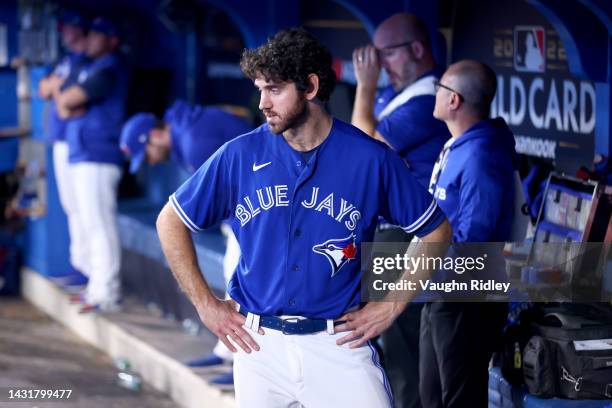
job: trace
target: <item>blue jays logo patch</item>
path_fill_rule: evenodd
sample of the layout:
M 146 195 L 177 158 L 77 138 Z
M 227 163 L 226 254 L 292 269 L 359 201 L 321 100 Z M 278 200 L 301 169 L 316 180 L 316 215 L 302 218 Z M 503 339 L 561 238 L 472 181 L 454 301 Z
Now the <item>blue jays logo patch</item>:
M 330 264 L 332 269 L 331 277 L 338 273 L 339 271 L 346 263 L 355 258 L 357 250 L 355 243 L 355 234 L 351 234 L 350 236 L 340 239 L 331 239 L 321 244 L 318 244 L 312 247 L 313 252 L 320 254 L 325 256 Z

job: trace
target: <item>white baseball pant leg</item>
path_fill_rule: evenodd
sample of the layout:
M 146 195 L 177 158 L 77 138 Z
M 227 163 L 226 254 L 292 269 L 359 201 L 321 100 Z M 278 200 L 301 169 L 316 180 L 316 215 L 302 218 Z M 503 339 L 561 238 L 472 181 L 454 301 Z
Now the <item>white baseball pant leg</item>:
M 240 246 L 230 226 L 225 223 L 221 225 L 221 230 L 226 239 L 226 249 L 223 261 L 223 269 L 226 289 L 240 258 Z M 233 361 L 234 355 L 221 341 L 218 340 L 212 352 L 226 361 Z
M 89 275 L 90 279 L 86 291 L 85 298 L 87 303 L 112 306 L 119 300 L 120 280 L 119 282 L 120 254 L 116 215 L 118 185 L 121 175 L 121 170 L 119 166 L 105 163 L 81 162 L 71 165 L 74 178 L 77 205 L 81 222 L 87 232 L 86 241 L 90 256 Z
M 81 224 L 78 212 L 78 208 L 75 195 L 73 177 L 68 159 L 68 144 L 64 141 L 56 141 L 53 145 L 53 163 L 60 204 L 66 214 L 69 234 L 69 257 L 71 265 L 87 276 L 88 270 L 88 249 L 86 243 L 86 236 L 87 232 Z
M 336 345 L 336 340 L 349 333 L 329 334 L 325 332 L 309 335 L 285 335 L 278 331 L 264 328 L 265 334 L 260 336 L 254 328 L 248 330 L 260 347 L 260 351 L 252 351 L 249 355 L 239 348 L 234 358 L 234 375 L 237 406 L 253 408 L 288 407 L 327 407 L 334 408 L 343 406 L 352 408 L 393 407 L 393 398 L 387 377 L 380 364 L 378 354 L 371 344 L 355 349 Z

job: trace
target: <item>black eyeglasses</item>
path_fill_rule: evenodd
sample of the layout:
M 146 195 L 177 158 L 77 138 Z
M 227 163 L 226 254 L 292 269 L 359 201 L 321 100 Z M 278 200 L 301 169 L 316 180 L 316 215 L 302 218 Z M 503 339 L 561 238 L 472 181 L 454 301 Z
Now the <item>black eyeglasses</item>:
M 434 81 L 434 88 L 436 93 L 438 92 L 439 88 L 443 88 L 447 90 L 456 94 L 459 98 L 461 102 L 465 102 L 465 98 L 457 91 L 443 84 L 438 81 Z

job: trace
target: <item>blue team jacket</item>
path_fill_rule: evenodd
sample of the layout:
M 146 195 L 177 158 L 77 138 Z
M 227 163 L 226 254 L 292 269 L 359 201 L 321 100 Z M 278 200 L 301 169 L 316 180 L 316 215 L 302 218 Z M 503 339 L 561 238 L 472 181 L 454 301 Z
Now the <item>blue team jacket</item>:
M 119 147 L 119 138 L 124 117 L 125 101 L 127 90 L 127 75 L 117 56 L 112 53 L 91 62 L 79 75 L 78 82 L 82 83 L 87 77 L 101 70 L 109 68 L 114 72 L 115 83 L 109 94 L 100 100 L 88 104 L 86 114 L 67 121 L 66 138 L 69 147 L 69 159 L 70 163 L 83 162 L 95 162 L 116 164 L 120 165 L 123 161 L 123 155 Z
M 434 195 L 439 206 L 447 216 L 452 227 L 454 242 L 501 242 L 510 239 L 513 211 L 514 189 L 514 171 L 516 167 L 515 141 L 512 133 L 502 118 L 480 121 L 453 142 L 444 167 L 435 186 Z

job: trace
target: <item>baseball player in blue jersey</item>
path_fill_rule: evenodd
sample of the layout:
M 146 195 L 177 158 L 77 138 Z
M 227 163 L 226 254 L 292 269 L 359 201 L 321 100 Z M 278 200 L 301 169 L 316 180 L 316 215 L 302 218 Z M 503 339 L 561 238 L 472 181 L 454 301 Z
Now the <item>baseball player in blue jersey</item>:
M 158 120 L 152 113 L 139 113 L 131 117 L 125 124 L 123 128 L 120 143 L 122 150 L 131 157 L 130 172 L 135 173 L 144 161 L 155 164 L 170 158 L 178 163 L 189 173 L 193 173 L 220 147 L 226 142 L 251 130 L 252 126 L 242 117 L 238 116 L 233 112 L 221 107 L 206 107 L 194 105 L 178 100 L 165 112 L 163 121 Z M 240 248 L 228 223 L 222 223 L 221 229 L 226 238 L 226 250 L 223 263 L 223 269 L 226 286 L 240 258 Z M 203 358 L 191 361 L 188 365 L 198 367 L 219 365 L 233 362 L 233 353 L 219 340 L 211 354 Z M 233 384 L 233 373 L 225 373 L 210 379 L 211 383 L 221 385 Z
M 120 143 L 121 148 L 131 159 L 130 172 L 135 173 L 145 160 L 150 164 L 155 164 L 170 159 L 177 162 L 189 173 L 193 173 L 224 143 L 239 135 L 251 130 L 252 126 L 244 119 L 232 113 L 217 107 L 205 107 L 197 105 L 192 105 L 179 99 L 171 105 L 165 112 L 163 120 L 159 120 L 151 113 L 139 113 L 131 117 L 123 126 Z
M 60 17 L 62 41 L 67 52 L 56 65 L 50 75 L 42 79 L 39 84 L 39 93 L 42 98 L 50 100 L 46 122 L 47 140 L 53 143 L 53 165 L 60 203 L 67 217 L 70 238 L 69 255 L 71 270 L 67 274 L 65 282 L 83 283 L 83 276 L 80 272 L 87 273 L 87 265 L 88 261 L 87 250 L 84 244 L 84 237 L 87 232 L 81 223 L 74 197 L 74 182 L 71 176 L 68 159 L 68 146 L 66 142 L 66 130 L 67 120 L 59 117 L 56 104 L 52 97 L 77 82 L 77 76 L 81 69 L 88 61 L 85 51 L 87 38 L 87 29 L 88 23 L 82 15 L 74 12 L 66 12 Z
M 490 105 L 497 89 L 496 76 L 492 69 L 479 62 L 464 60 L 451 65 L 436 85 L 437 91 L 434 116 L 447 124 L 452 137 L 445 145 L 434 167 L 430 188 L 440 206 L 447 215 L 453 229 L 453 243 L 471 242 L 486 243 L 504 242 L 510 239 L 514 208 L 514 176 L 516 155 L 513 134 L 501 118 L 489 119 Z M 424 307 L 421 320 L 420 365 L 420 394 L 423 405 L 427 407 L 487 407 L 488 371 L 489 361 L 507 316 L 507 304 L 449 303 L 430 303 Z
M 117 190 L 121 174 L 123 155 L 119 147 L 119 137 L 124 116 L 125 100 L 127 92 L 127 75 L 126 70 L 115 51 L 119 43 L 118 28 L 106 18 L 98 17 L 92 21 L 88 35 L 86 51 L 92 61 L 79 71 L 76 82 L 54 96 L 60 117 L 69 119 L 66 126 L 66 138 L 69 149 L 70 171 L 74 187 L 74 203 L 78 209 L 79 218 L 87 233 L 83 238 L 83 243 L 86 247 L 88 256 L 87 273 L 89 281 L 84 295 L 82 313 L 99 309 L 117 310 L 120 294 L 119 274 L 120 264 L 120 248 L 116 220 L 116 210 Z
M 173 273 L 196 308 L 204 324 L 233 351 L 237 351 L 234 362 L 237 406 L 262 407 L 307 406 L 327 407 L 346 406 L 357 407 L 392 406 L 392 397 L 385 374 L 369 341 L 387 327 L 406 306 L 404 302 L 371 302 L 360 308 L 361 243 L 372 239 L 379 214 L 428 241 L 448 241 L 451 233 L 448 223 L 432 198 L 411 175 L 399 155 L 352 126 L 331 117 L 324 108 L 335 83 L 330 54 L 314 37 L 299 28 L 277 33 L 258 49 L 244 51 L 240 66 L 260 92 L 260 108 L 266 117 L 266 124 L 225 144 L 183 185 L 175 192 L 159 215 L 157 226 L 163 249 Z M 220 300 L 211 293 L 197 265 L 191 235 L 228 217 L 243 253 L 228 288 L 231 300 Z

